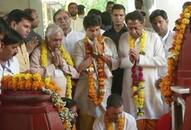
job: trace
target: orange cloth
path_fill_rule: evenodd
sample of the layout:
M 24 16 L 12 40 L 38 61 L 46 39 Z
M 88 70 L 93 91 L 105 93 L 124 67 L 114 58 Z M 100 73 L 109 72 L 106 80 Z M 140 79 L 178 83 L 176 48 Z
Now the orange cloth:
M 142 120 L 137 120 L 137 124 L 138 130 L 155 130 L 156 129 L 156 125 L 158 120 L 156 119 L 140 119 Z

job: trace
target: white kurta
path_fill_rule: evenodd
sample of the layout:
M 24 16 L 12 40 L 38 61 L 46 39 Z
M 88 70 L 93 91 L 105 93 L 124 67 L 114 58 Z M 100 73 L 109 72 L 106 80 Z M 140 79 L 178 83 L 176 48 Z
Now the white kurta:
M 131 115 L 125 112 L 121 113 L 124 114 L 121 116 L 125 117 L 125 124 L 123 125 L 125 125 L 123 130 L 137 130 L 137 127 L 135 118 Z M 99 118 L 97 118 L 94 122 L 93 126 L 93 130 L 106 130 L 104 120 L 104 114 Z M 115 129 L 113 130 L 117 130 L 117 129 L 115 124 L 114 127 Z
M 131 86 L 132 86 L 132 77 L 131 69 L 133 65 L 130 60 L 129 56 L 129 52 L 130 48 L 128 42 L 127 43 L 127 38 L 129 34 L 128 32 L 125 33 L 121 36 L 119 44 L 119 55 L 121 59 L 121 63 L 120 67 L 125 69 L 124 70 L 123 86 L 122 93 L 122 97 L 124 101 L 124 110 L 131 114 L 137 119 L 159 119 L 160 117 L 163 113 L 163 106 L 164 104 L 161 98 L 161 94 L 160 89 L 159 89 L 155 87 L 155 83 L 158 78 L 158 73 L 157 71 L 159 67 L 164 67 L 166 64 L 165 55 L 164 51 L 163 46 L 159 37 L 156 33 L 154 33 L 146 31 L 147 35 L 147 38 L 145 50 L 146 55 L 140 55 L 138 66 L 142 66 L 143 68 L 143 73 L 145 81 L 145 86 L 144 91 L 145 95 L 144 112 L 145 112 L 144 116 L 137 117 L 136 113 L 137 113 L 135 104 L 134 103 Z M 136 41 L 136 46 L 140 46 L 140 39 L 139 37 Z
M 170 50 L 169 50 L 172 46 L 172 45 L 174 34 L 172 31 L 168 30 L 166 34 L 163 38 L 161 37 L 162 42 L 165 53 L 165 57 L 167 61 L 169 54 L 170 56 Z M 167 66 L 165 67 L 163 67 L 158 70 L 159 76 L 160 77 L 162 77 L 166 75 L 167 71 Z
M 88 83 L 88 79 L 87 74 L 86 72 L 82 72 L 77 83 L 74 98 L 76 101 L 80 110 L 94 117 L 98 117 L 105 111 L 106 105 L 106 101 L 108 96 L 110 95 L 111 91 L 112 74 L 110 69 L 106 63 L 105 65 L 105 73 L 107 77 L 105 81 L 105 87 L 106 91 L 103 102 L 102 102 L 101 106 L 95 106 L 95 105 L 88 97 L 88 87 L 89 89 Z M 116 69 L 118 66 L 118 56 L 117 51 L 115 45 L 111 39 L 109 38 L 105 38 L 105 50 L 104 54 L 111 56 L 112 56 L 112 69 Z M 75 53 L 74 54 L 74 58 L 77 69 L 79 65 L 85 60 L 86 56 L 85 51 L 84 40 L 80 40 L 76 45 Z M 94 73 L 94 78 L 96 82 L 97 82 L 97 75 L 95 71 Z M 97 87 L 97 83 L 96 84 Z
M 80 32 L 84 32 L 83 21 L 84 20 L 78 17 L 74 20 L 75 19 L 71 18 L 71 26 L 72 30 Z
M 1 80 L 1 79 L 3 76 L 16 74 L 20 72 L 19 65 L 19 63 L 16 57 L 14 55 L 14 57 L 5 62 L 0 64 L 0 82 Z M 0 89 L 0 93 L 1 95 L 1 91 Z M 1 83 L 0 85 L 1 87 Z
M 64 45 L 65 47 L 71 55 L 72 56 L 73 56 L 75 48 L 75 45 L 77 42 L 85 37 L 85 33 L 81 32 L 72 31 L 68 33 L 64 38 Z

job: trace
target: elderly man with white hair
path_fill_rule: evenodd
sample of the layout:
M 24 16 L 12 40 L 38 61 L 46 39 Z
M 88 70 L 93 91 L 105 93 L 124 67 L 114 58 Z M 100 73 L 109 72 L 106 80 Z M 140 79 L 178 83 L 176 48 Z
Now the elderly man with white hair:
M 58 25 L 54 24 L 50 24 L 46 29 L 45 40 L 41 43 L 39 47 L 35 49 L 31 56 L 30 62 L 31 64 L 31 68 L 36 69 L 36 72 L 41 74 L 44 77 L 50 77 L 54 79 L 58 85 L 62 88 L 61 95 L 61 96 L 71 98 L 72 93 L 71 95 L 72 86 L 71 82 L 72 78 L 78 78 L 78 73 L 74 67 L 74 64 L 72 60 L 70 55 L 64 47 L 62 43 L 63 39 L 63 35 L 64 35 L 62 30 Z

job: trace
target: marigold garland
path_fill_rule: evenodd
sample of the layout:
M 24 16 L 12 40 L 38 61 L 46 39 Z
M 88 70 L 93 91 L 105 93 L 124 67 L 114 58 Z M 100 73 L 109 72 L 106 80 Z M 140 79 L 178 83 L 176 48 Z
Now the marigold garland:
M 137 115 L 139 116 L 143 116 L 144 114 L 143 108 L 144 106 L 144 81 L 145 83 L 143 73 L 143 67 L 139 66 L 137 66 L 136 62 L 135 62 L 131 70 L 132 74 L 132 78 L 133 82 L 132 84 L 133 96 L 135 104 L 135 105 L 137 108 Z M 145 50 L 147 35 L 148 34 L 144 31 L 142 34 L 140 41 L 141 45 L 140 43 L 140 50 L 139 54 L 145 55 Z M 135 40 L 137 39 L 133 38 L 130 34 L 128 37 L 128 42 L 131 49 L 136 47 Z M 137 71 L 138 69 L 139 73 L 137 75 Z
M 106 129 L 107 130 L 114 130 L 113 123 L 115 122 L 110 121 L 109 117 L 108 116 L 109 113 L 107 111 L 104 115 L 104 121 Z M 115 124 L 117 128 L 117 130 L 124 130 L 125 124 L 125 116 L 124 118 L 121 114 L 120 118 L 119 116 Z
M 167 75 L 163 78 L 161 83 L 160 84 L 161 91 L 165 98 L 165 101 L 169 104 L 173 101 L 172 96 L 172 92 L 170 88 L 174 83 L 175 74 L 177 65 L 183 42 L 184 35 L 186 28 L 186 26 L 190 23 L 191 11 L 191 6 L 186 7 L 180 15 L 180 17 L 179 22 L 175 25 L 176 27 L 176 32 L 173 38 L 172 48 L 171 48 L 170 52 L 170 56 L 167 63 L 168 64 L 168 68 Z
M 16 90 L 14 91 L 21 90 L 39 90 L 39 91 L 43 89 L 41 88 L 45 88 L 44 87 L 56 92 L 59 92 L 61 89 L 57 86 L 53 80 L 50 80 L 50 83 L 47 85 L 46 86 L 43 78 L 41 78 L 41 75 L 37 73 L 35 74 L 28 74 L 30 73 L 24 74 L 24 73 L 22 74 L 16 74 L 12 76 L 9 75 L 2 77 L 1 84 L 2 82 L 2 89 L 5 90 Z
M 106 91 L 105 88 L 105 77 L 106 79 L 105 75 L 104 68 L 105 61 L 100 56 L 96 59 L 95 60 L 97 64 L 98 72 L 98 89 L 96 92 L 95 86 L 94 75 L 93 77 L 94 73 L 94 63 L 91 64 L 87 69 L 89 85 L 89 93 L 88 95 L 90 100 L 96 105 L 100 105 L 102 102 L 104 98 L 105 92 Z M 86 53 L 86 57 L 93 57 L 93 49 L 91 45 L 90 45 L 88 40 L 90 40 L 86 37 L 84 41 L 85 48 L 86 52 L 84 53 Z M 98 38 L 97 39 L 99 44 L 101 44 L 104 51 L 104 37 L 100 37 Z
M 42 42 L 41 45 L 41 64 L 44 68 L 45 67 L 48 65 L 48 51 L 47 44 L 44 42 Z M 67 51 L 62 45 L 59 49 L 61 53 L 63 58 L 64 58 L 68 65 L 72 66 L 73 68 L 74 64 L 70 55 Z M 66 76 L 67 82 L 66 93 L 66 97 L 72 99 L 72 81 L 71 77 L 72 79 L 71 75 L 68 74 L 64 75 Z M 50 78 L 51 77 L 47 77 L 46 80 L 45 84 L 46 83 L 49 84 Z

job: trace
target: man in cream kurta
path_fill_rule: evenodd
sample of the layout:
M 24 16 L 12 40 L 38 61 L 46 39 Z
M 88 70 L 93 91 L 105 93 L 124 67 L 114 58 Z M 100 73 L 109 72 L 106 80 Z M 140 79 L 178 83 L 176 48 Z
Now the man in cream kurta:
M 74 97 L 78 104 L 80 104 L 80 109 L 95 117 L 99 117 L 105 109 L 106 105 L 106 100 L 109 95 L 110 95 L 111 91 L 111 87 L 112 75 L 111 70 L 112 69 L 116 69 L 117 65 L 118 67 L 117 59 L 118 57 L 117 52 L 115 46 L 113 42 L 110 38 L 105 37 L 105 50 L 104 54 L 112 57 L 112 68 L 110 69 L 108 65 L 106 63 L 105 66 L 105 72 L 107 79 L 106 77 L 105 84 L 106 92 L 104 100 L 101 106 L 96 107 L 89 99 L 88 96 L 88 81 L 86 71 L 85 73 L 84 69 L 80 76 L 77 85 L 75 95 L 75 97 Z M 76 46 L 75 56 L 74 57 L 77 68 L 80 64 L 85 58 L 86 57 L 84 43 L 84 39 L 80 41 L 79 41 Z M 94 73 L 94 77 L 96 81 L 97 79 L 97 69 Z M 94 43 L 93 42 L 89 40 L 93 46 Z
M 142 14 L 137 11 L 136 11 L 129 13 L 126 17 L 126 21 L 128 28 L 129 32 L 123 34 L 120 39 L 119 46 L 119 55 L 121 59 L 121 62 L 120 67 L 125 69 L 123 83 L 123 88 L 122 95 L 124 102 L 124 109 L 129 113 L 134 116 L 137 120 L 146 119 L 150 120 L 154 122 L 153 128 L 149 128 L 141 129 L 139 128 L 139 130 L 148 130 L 146 129 L 152 130 L 154 129 L 156 121 L 158 120 L 163 113 L 163 106 L 164 104 L 162 100 L 161 95 L 160 89 L 158 89 L 155 85 L 155 83 L 158 78 L 158 73 L 157 71 L 159 67 L 164 67 L 166 64 L 164 49 L 160 39 L 156 33 L 151 33 L 153 32 L 146 31 L 143 29 L 144 25 L 144 19 L 142 15 Z M 143 67 L 144 85 L 144 109 L 143 107 L 144 115 L 142 116 L 137 116 L 137 109 L 134 102 L 132 88 L 132 72 L 131 70 L 135 61 L 137 62 L 137 66 L 139 66 Z M 144 51 L 146 55 L 143 55 L 139 54 L 140 50 L 141 42 L 141 38 L 144 31 L 146 35 L 145 47 Z M 135 43 L 136 47 L 135 49 L 131 49 L 130 47 L 130 43 L 128 43 L 128 39 L 129 35 L 135 38 Z M 139 127 L 139 123 L 138 122 L 138 127 Z
M 10 27 L 21 35 L 23 39 L 27 38 L 27 37 L 31 30 L 31 26 L 33 19 L 22 10 L 18 9 L 15 9 L 11 11 L 8 15 L 8 21 L 10 25 Z M 21 44 L 18 48 L 18 52 L 16 56 L 19 62 L 20 70 L 20 72 L 30 71 L 29 54 L 27 51 L 26 45 L 25 44 Z
M 76 66 L 80 75 L 79 80 L 78 80 L 74 97 L 75 101 L 76 100 L 77 104 L 80 109 L 80 125 L 81 129 L 86 130 L 92 130 L 92 127 L 94 119 L 101 116 L 105 110 L 106 106 L 106 100 L 109 95 L 110 95 L 111 91 L 111 87 L 112 75 L 111 70 L 116 69 L 118 66 L 118 56 L 117 51 L 115 45 L 111 39 L 106 37 L 104 37 L 104 51 L 102 55 L 104 59 L 108 59 L 111 64 L 109 65 L 106 61 L 104 64 L 104 70 L 106 77 L 104 86 L 105 88 L 105 93 L 104 98 L 101 104 L 97 106 L 89 99 L 88 94 L 89 94 L 88 89 L 89 89 L 88 76 L 86 70 L 90 61 L 92 63 L 94 64 L 94 68 L 93 75 L 95 83 L 96 88 L 97 90 L 98 84 L 98 74 L 97 63 L 95 59 L 96 57 L 92 56 L 88 58 L 86 55 L 86 50 L 84 42 L 86 41 L 89 43 L 93 50 L 93 54 L 97 54 L 99 50 L 95 46 L 99 44 L 96 37 L 100 35 L 100 31 L 101 19 L 96 15 L 89 15 L 84 18 L 84 25 L 86 32 L 86 36 L 83 40 L 79 41 L 76 45 L 76 48 L 74 54 L 74 58 Z M 82 117 L 82 114 L 86 115 Z
M 66 79 L 65 74 L 68 74 L 72 76 L 72 78 L 78 78 L 79 74 L 78 73 L 74 67 L 68 64 L 67 64 L 66 60 L 62 56 L 60 50 L 57 48 L 61 48 L 62 44 L 63 32 L 61 28 L 57 25 L 53 24 L 51 24 L 47 27 L 46 34 L 46 38 L 44 42 L 40 44 L 48 45 L 46 46 L 47 53 L 42 54 L 43 51 L 44 53 L 44 50 L 42 50 L 42 45 L 35 49 L 31 55 L 30 59 L 31 67 L 35 72 L 40 73 L 43 77 L 47 77 L 49 76 L 53 78 L 59 87 L 61 87 L 63 91 L 60 93 L 62 97 L 65 97 L 65 94 L 67 82 Z M 42 65 L 42 58 L 41 55 L 45 55 L 44 57 L 45 58 L 47 58 L 47 65 L 45 67 Z M 46 59 L 43 59 L 45 62 L 46 60 Z M 47 57 L 46 55 L 44 54 L 47 54 Z
M 74 68 L 66 63 L 67 62 L 62 63 L 65 65 L 61 68 L 63 69 L 56 67 L 52 61 L 53 56 L 52 56 L 50 51 L 48 51 L 48 66 L 44 68 L 41 64 L 41 49 L 42 48 L 38 47 L 33 52 L 30 58 L 31 68 L 37 72 L 38 73 L 39 73 L 44 77 L 51 76 L 53 80 L 57 83 L 58 86 L 62 88 L 62 89 L 61 93 L 60 93 L 62 97 L 65 97 L 66 89 L 66 85 L 67 81 L 65 76 L 64 74 L 66 73 L 72 75 L 73 78 L 78 78 L 78 74 Z

